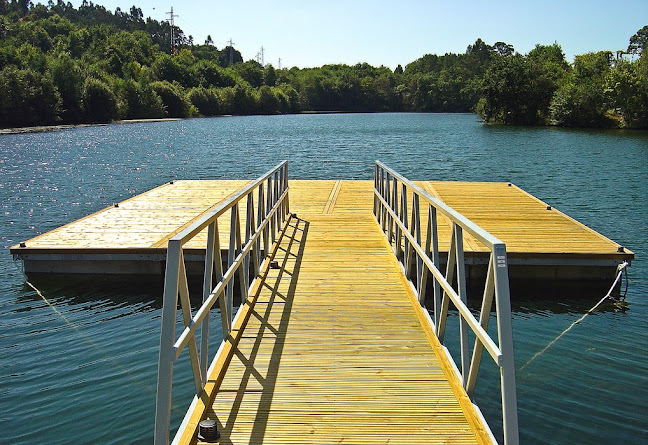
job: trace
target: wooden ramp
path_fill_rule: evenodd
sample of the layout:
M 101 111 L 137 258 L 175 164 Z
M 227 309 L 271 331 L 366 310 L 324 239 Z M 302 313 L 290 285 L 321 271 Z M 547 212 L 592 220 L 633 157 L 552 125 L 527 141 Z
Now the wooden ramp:
M 221 434 L 220 444 L 377 444 L 490 443 L 490 438 L 433 333 L 429 329 L 423 312 L 370 211 L 349 213 L 343 203 L 355 191 L 351 187 L 340 192 L 335 202 L 343 204 L 336 212 L 328 196 L 322 196 L 323 210 L 315 198 L 302 210 L 313 211 L 292 219 L 276 253 L 279 269 L 269 269 L 264 281 L 245 305 L 219 360 L 209 376 L 206 389 L 211 399 L 207 405 L 199 401 L 177 437 L 180 443 L 197 443 L 197 422 L 206 418 L 217 420 Z M 292 209 L 299 211 L 299 202 Z

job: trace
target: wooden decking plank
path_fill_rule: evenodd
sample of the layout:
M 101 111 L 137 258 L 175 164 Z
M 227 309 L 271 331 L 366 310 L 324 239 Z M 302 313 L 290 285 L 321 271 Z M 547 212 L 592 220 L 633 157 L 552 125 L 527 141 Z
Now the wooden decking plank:
M 476 432 L 448 379 L 448 372 L 442 368 L 414 310 L 400 271 L 373 217 L 353 215 L 333 210 L 331 215 L 306 214 L 299 223 L 307 227 L 303 238 L 293 244 L 293 251 L 279 250 L 281 271 L 272 270 L 260 290 L 236 345 L 226 372 L 215 371 L 224 375 L 213 396 L 213 402 L 204 414 L 219 419 L 223 443 L 382 443 L 428 443 L 476 443 L 485 438 L 483 431 Z M 343 246 L 358 236 L 367 241 L 360 256 Z M 193 419 L 181 443 L 196 442 L 193 434 L 199 417 Z M 300 248 L 298 258 L 292 254 Z M 343 183 L 338 200 L 344 191 Z
M 96 253 L 163 253 L 169 238 L 250 181 L 244 180 L 181 180 L 168 183 L 119 203 L 119 207 L 109 207 L 27 241 L 27 248 L 12 247 L 12 253 L 80 253 L 84 251 Z M 547 205 L 518 187 L 504 183 L 483 183 L 415 181 L 420 187 L 442 200 L 506 243 L 509 254 L 532 259 L 548 256 L 579 258 L 631 259 L 633 255 L 631 251 L 616 252 L 621 246 L 555 209 L 547 210 Z M 314 216 L 325 214 L 336 215 L 370 214 L 373 204 L 373 181 L 290 180 L 291 208 L 305 215 Z M 332 250 L 341 248 L 355 250 L 356 258 L 349 257 L 347 261 L 357 261 L 360 256 L 368 254 L 365 244 L 371 242 L 363 233 L 344 226 L 335 234 L 325 228 L 319 234 L 313 234 L 310 242 L 327 244 Z M 439 246 L 441 251 L 448 251 L 451 224 L 443 215 L 439 215 Z M 487 252 L 486 248 L 468 234 L 464 234 L 466 254 Z M 227 246 L 229 233 L 229 217 L 223 217 L 219 222 L 222 245 Z M 188 249 L 203 250 L 207 233 L 201 233 L 187 244 Z M 421 214 L 423 229 L 427 223 L 427 202 L 421 200 Z M 241 220 L 245 220 L 246 203 L 242 202 L 239 209 Z M 331 243 L 332 236 L 345 241 L 337 247 Z M 318 261 L 325 261 L 328 256 L 322 256 Z

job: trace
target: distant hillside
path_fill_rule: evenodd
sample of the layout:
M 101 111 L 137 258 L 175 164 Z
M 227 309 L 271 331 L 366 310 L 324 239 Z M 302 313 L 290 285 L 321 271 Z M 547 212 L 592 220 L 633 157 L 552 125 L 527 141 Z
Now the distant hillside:
M 648 128 L 648 54 L 644 51 L 648 37 L 648 26 L 641 29 L 630 40 L 626 55 L 604 51 L 577 56 L 573 65 L 567 62 L 559 45 L 539 45 L 526 55 L 518 54 L 511 45 L 501 42 L 489 45 L 479 39 L 462 54 L 426 55 L 402 68 L 374 67 L 368 64 L 332 65 L 306 69 L 276 69 L 271 65 L 264 66 L 253 60 L 246 61 L 234 47 L 216 48 L 210 39 L 199 45 L 180 28 L 174 26 L 172 43 L 170 24 L 143 17 L 142 10 L 134 6 L 127 12 L 118 9 L 113 12 L 86 0 L 78 9 L 61 1 L 35 5 L 28 1 L 0 0 L 0 127 L 103 122 L 119 119 L 204 116 L 227 114 L 270 114 L 308 111 L 348 111 L 478 112 L 485 120 L 510 124 Z

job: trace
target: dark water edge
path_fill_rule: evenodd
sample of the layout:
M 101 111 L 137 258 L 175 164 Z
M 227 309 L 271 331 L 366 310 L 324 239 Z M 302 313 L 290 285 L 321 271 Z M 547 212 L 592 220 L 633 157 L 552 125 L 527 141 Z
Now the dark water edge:
M 241 115 L 237 116 L 227 115 L 218 115 L 210 117 L 173 118 L 129 119 L 115 121 L 107 123 L 76 123 L 52 125 L 43 125 L 27 127 L 14 127 L 4 128 L 0 127 L 0 135 L 9 134 L 22 134 L 47 132 L 119 124 L 144 123 L 173 121 L 199 119 L 208 119 L 232 117 L 259 116 L 259 115 Z M 260 115 L 269 117 L 275 116 L 310 115 L 351 114 L 355 115 L 362 114 L 427 114 L 438 115 L 455 114 L 459 115 L 472 114 L 478 117 L 477 113 L 455 112 L 409 112 L 353 111 L 332 110 L 328 111 L 309 110 L 305 110 L 298 113 L 285 113 L 270 115 Z M 500 126 L 512 128 L 559 128 L 565 130 L 600 131 L 623 132 L 644 132 L 648 131 L 647 129 L 628 127 L 563 127 L 552 125 L 544 125 L 526 126 L 512 125 L 490 121 L 482 123 L 491 126 Z
M 605 305 L 573 328 L 540 355 L 535 356 L 584 314 L 596 301 L 574 289 L 560 288 L 545 292 L 542 298 L 520 296 L 514 300 L 514 323 L 521 435 L 522 443 L 648 443 L 648 423 L 645 412 L 648 389 L 648 265 L 648 133 L 639 131 L 509 127 L 484 125 L 472 114 L 365 114 L 335 115 L 251 116 L 81 128 L 59 132 L 0 136 L 0 194 L 3 216 L 2 244 L 4 248 L 173 179 L 254 178 L 281 159 L 290 159 L 290 175 L 296 179 L 371 179 L 373 160 L 378 158 L 412 179 L 511 181 L 546 202 L 634 251 L 626 306 Z M 47 302 L 25 283 L 19 266 L 6 251 L 0 258 L 0 422 L 0 443 L 23 443 L 36 440 L 54 443 L 84 442 L 111 443 L 150 442 L 152 436 L 160 314 L 160 287 L 154 283 L 132 289 L 122 280 L 79 285 L 63 280 L 38 285 Z M 477 400 L 497 435 L 499 378 L 494 366 L 485 359 L 478 385 Z M 187 356 L 182 355 L 175 370 L 173 421 L 177 426 L 191 399 L 192 386 Z M 213 345 L 220 341 L 219 322 L 213 322 Z

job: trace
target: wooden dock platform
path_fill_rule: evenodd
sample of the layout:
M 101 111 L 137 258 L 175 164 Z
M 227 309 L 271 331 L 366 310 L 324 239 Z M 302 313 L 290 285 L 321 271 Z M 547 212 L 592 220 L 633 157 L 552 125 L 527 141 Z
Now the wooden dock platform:
M 312 206 L 291 220 L 274 258 L 278 263 L 278 269 L 270 269 L 242 311 L 220 358 L 205 382 L 208 403 L 196 402 L 176 438 L 179 444 L 204 443 L 196 438 L 198 421 L 207 418 L 217 421 L 221 435 L 219 443 L 244 444 L 325 444 L 330 443 L 373 444 L 492 443 L 488 433 L 425 319 L 425 315 L 371 212 L 360 217 L 346 212 L 321 214 L 320 203 Z M 341 190 L 340 203 L 354 194 L 353 189 Z
M 207 442 L 198 433 L 209 434 L 211 420 L 217 423 L 223 444 L 352 444 L 495 443 L 495 437 L 473 400 L 482 356 L 490 356 L 499 370 L 504 445 L 519 444 L 509 273 L 544 278 L 612 275 L 617 265 L 632 258 L 634 254 L 508 183 L 413 182 L 377 161 L 374 168 L 374 181 L 289 180 L 286 160 L 254 181 L 174 181 L 10 248 L 12 253 L 24 261 L 26 273 L 116 273 L 161 274 L 165 275 L 156 402 L 155 444 L 169 444 L 174 364 L 187 347 L 196 394 L 173 443 L 192 444 Z M 481 311 L 477 317 L 467 305 L 467 282 L 471 274 L 482 280 Z M 212 360 L 209 345 L 209 322 L 217 304 L 224 338 Z M 447 318 L 458 317 L 460 357 L 453 357 L 445 345 Z M 194 313 L 191 305 L 188 276 L 203 275 L 202 306 Z M 241 296 L 241 308 L 234 308 L 234 287 Z M 494 307 L 497 329 L 487 330 Z M 184 326 L 177 337 L 179 319 Z
M 163 274 L 167 240 L 204 215 L 249 181 L 180 180 L 169 183 L 46 233 L 11 248 L 11 253 L 22 259 L 27 273 L 64 273 Z M 634 257 L 633 253 L 530 195 L 515 185 L 504 183 L 486 183 L 415 181 L 418 186 L 446 203 L 506 243 L 512 278 L 561 279 L 598 279 L 607 282 L 613 277 L 617 265 Z M 369 215 L 372 209 L 373 181 L 290 180 L 291 206 L 298 213 L 340 215 L 344 214 Z M 480 242 L 465 234 L 466 260 L 468 265 L 484 265 L 488 261 L 487 250 Z M 202 233 L 185 246 L 187 258 L 202 262 L 206 234 Z M 440 217 L 438 226 L 442 261 L 448 248 L 451 224 L 446 218 Z M 220 221 L 221 231 L 227 238 L 227 222 Z M 240 207 L 241 220 L 245 220 L 246 208 L 243 202 Z M 201 269 L 193 270 L 189 261 L 190 272 L 201 273 Z M 425 222 L 428 215 L 422 211 L 422 217 Z

